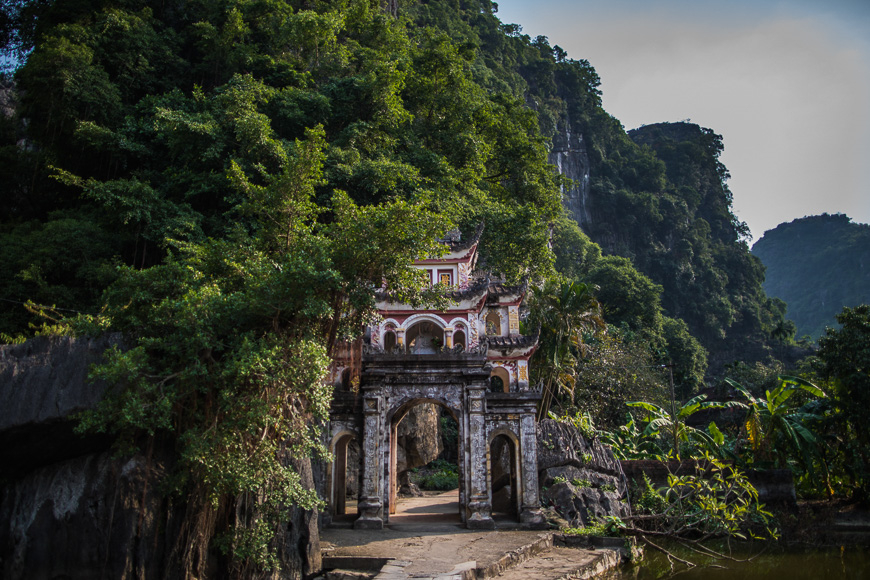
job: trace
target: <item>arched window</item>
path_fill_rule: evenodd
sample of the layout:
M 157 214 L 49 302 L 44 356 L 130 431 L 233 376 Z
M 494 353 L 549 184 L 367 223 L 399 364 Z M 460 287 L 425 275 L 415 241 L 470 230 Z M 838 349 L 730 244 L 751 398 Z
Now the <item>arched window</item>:
M 494 367 L 491 373 L 489 390 L 492 392 L 510 392 L 510 375 L 506 369 L 502 367 Z
M 395 350 L 397 341 L 396 333 L 392 330 L 387 330 L 384 335 L 383 344 L 385 352 L 389 353 Z
M 486 331 L 487 336 L 501 336 L 501 323 L 499 315 L 496 311 L 490 311 L 487 315 L 485 319 L 485 323 Z
M 467 342 L 465 330 L 465 327 L 460 325 L 456 327 L 453 336 L 453 341 L 454 347 L 461 345 L 463 349 L 467 349 Z
M 422 321 L 413 325 L 406 333 L 406 342 L 409 352 L 413 354 L 434 354 L 442 348 L 444 344 L 444 336 L 443 329 L 434 323 L 429 321 Z

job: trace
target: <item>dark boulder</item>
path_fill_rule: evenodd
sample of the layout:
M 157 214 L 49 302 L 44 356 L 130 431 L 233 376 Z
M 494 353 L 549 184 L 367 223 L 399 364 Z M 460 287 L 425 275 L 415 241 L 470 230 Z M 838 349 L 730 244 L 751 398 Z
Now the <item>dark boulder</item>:
M 106 390 L 105 383 L 87 381 L 89 365 L 102 361 L 104 351 L 111 346 L 121 344 L 119 335 L 107 335 L 97 339 L 77 339 L 66 337 L 38 337 L 18 345 L 0 346 L 0 426 L 0 461 L 4 466 L 4 474 L 9 477 L 16 477 L 40 466 L 107 449 L 113 440 L 104 436 L 81 436 L 74 434 L 74 414 L 96 406 Z
M 588 440 L 572 425 L 547 419 L 540 422 L 537 429 L 538 467 L 542 506 L 554 509 L 572 527 L 585 527 L 607 516 L 623 517 L 630 514 L 627 491 L 627 481 L 619 462 L 608 447 L 596 439 Z

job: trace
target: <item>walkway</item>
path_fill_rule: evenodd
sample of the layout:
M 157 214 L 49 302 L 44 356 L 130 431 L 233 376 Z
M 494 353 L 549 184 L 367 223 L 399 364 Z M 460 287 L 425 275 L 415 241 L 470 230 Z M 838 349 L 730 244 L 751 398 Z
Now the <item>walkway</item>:
M 329 528 L 321 531 L 321 540 L 324 553 L 324 568 L 368 570 L 369 576 L 335 575 L 334 578 L 374 577 L 378 580 L 432 579 L 445 580 L 468 580 L 501 576 L 505 580 L 515 578 L 525 580 L 553 580 L 564 577 L 589 578 L 619 563 L 619 554 L 611 550 L 589 550 L 554 547 L 552 532 L 503 529 L 492 531 L 468 530 L 461 526 L 458 515 L 458 495 L 456 491 L 422 498 L 402 498 L 397 505 L 397 514 L 391 516 L 389 525 L 383 530 L 360 530 Z

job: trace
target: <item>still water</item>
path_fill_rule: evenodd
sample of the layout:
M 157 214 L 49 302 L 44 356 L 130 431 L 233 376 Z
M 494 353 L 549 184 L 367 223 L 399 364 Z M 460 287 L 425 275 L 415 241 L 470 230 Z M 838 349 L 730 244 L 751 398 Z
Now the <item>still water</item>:
M 768 550 L 746 562 L 723 560 L 714 561 L 683 550 L 672 549 L 679 557 L 701 564 L 690 571 L 677 562 L 672 575 L 666 559 L 661 553 L 646 549 L 644 560 L 637 566 L 623 570 L 609 578 L 616 580 L 650 580 L 668 578 L 683 580 L 821 580 L 870 579 L 870 549 L 858 546 L 845 546 L 836 548 L 816 549 L 786 550 L 779 548 Z M 736 549 L 731 553 L 735 558 L 744 559 L 758 553 L 761 547 Z

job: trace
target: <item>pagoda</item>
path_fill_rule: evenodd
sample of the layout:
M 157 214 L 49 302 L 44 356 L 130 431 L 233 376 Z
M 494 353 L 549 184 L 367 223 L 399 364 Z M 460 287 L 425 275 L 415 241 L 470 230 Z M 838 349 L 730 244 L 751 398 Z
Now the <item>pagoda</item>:
M 346 472 L 360 472 L 358 500 L 355 528 L 383 528 L 397 508 L 397 427 L 410 409 L 420 403 L 436 403 L 456 419 L 458 428 L 459 520 L 470 528 L 493 528 L 492 508 L 494 491 L 507 489 L 518 524 L 531 528 L 544 525 L 538 493 L 536 411 L 541 394 L 529 384 L 529 361 L 537 346 L 537 335 L 525 336 L 520 333 L 520 310 L 529 284 L 508 285 L 478 267 L 478 246 L 483 228 L 479 226 L 471 238 L 463 242 L 456 231 L 444 238 L 445 251 L 441 257 L 415 261 L 414 267 L 425 271 L 430 284 L 443 286 L 448 305 L 438 308 L 415 307 L 395 300 L 386 292 L 377 293 L 378 322 L 368 327 L 359 356 L 358 383 L 349 368 L 336 368 L 336 389 L 330 414 L 329 446 L 335 457 L 326 477 L 329 508 L 334 516 L 345 514 Z M 346 451 L 351 440 L 359 442 L 360 456 L 351 458 Z M 350 470 L 348 461 L 359 461 L 358 470 Z

